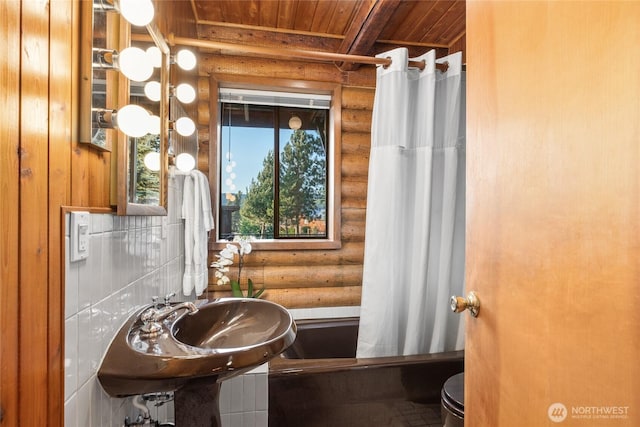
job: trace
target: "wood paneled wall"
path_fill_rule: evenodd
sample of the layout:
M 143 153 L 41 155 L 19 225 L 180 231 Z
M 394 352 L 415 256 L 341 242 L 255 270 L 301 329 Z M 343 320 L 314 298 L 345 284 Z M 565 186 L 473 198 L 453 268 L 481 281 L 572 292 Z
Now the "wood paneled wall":
M 71 182 L 75 171 L 71 168 L 72 154 L 88 156 L 88 150 L 78 150 L 72 143 L 75 87 L 73 83 L 77 62 L 77 2 L 54 0 L 50 2 L 1 2 L 0 13 L 3 17 L 1 37 L 3 56 L 0 67 L 2 117 L 0 144 L 2 156 L 0 226 L 1 291 L 0 296 L 1 342 L 0 346 L 1 376 L 0 402 L 3 426 L 30 425 L 63 426 L 63 313 L 62 224 L 61 207 L 82 197 L 72 190 Z M 90 180 L 89 174 L 80 174 L 79 185 Z
M 274 60 L 251 57 L 238 57 L 210 54 L 201 56 L 199 91 L 198 122 L 201 129 L 199 137 L 201 145 L 198 164 L 201 170 L 208 172 L 209 164 L 209 145 L 216 142 L 209 140 L 209 98 L 217 94 L 209 94 L 209 75 L 219 73 L 259 77 L 282 78 L 339 83 L 343 84 L 341 104 L 342 111 L 341 176 L 341 230 L 342 248 L 333 250 L 255 251 L 246 257 L 243 278 L 250 277 L 258 287 L 266 286 L 265 298 L 291 308 L 354 305 L 360 304 L 364 239 L 371 118 L 375 86 L 375 68 L 369 65 L 353 72 L 342 72 L 332 64 L 312 62 Z M 227 287 L 218 287 L 210 277 L 209 296 L 217 297 L 231 294 Z M 210 251 L 212 260 L 216 251 Z
M 2 426 L 64 426 L 63 392 L 64 378 L 63 354 L 64 332 L 64 247 L 62 210 L 64 206 L 103 208 L 110 211 L 111 154 L 98 151 L 77 142 L 79 54 L 79 0 L 50 0 L 46 1 L 0 1 L 0 49 L 3 53 L 0 59 L 0 104 L 3 112 L 0 116 L 0 295 L 0 422 Z M 181 25 L 194 26 L 188 20 L 189 2 L 184 2 L 187 12 L 174 15 L 166 31 L 177 31 Z
M 20 71 L 20 4 L 16 2 L 1 2 L 0 13 L 7 24 L 0 26 L 0 49 L 3 53 L 0 63 L 0 107 L 3 112 L 0 116 L 0 198 L 3 202 L 0 208 L 0 408 L 3 425 L 13 426 L 17 424 L 18 410 L 18 360 L 19 332 L 18 328 L 19 280 L 19 260 L 17 255 L 20 249 L 19 236 L 19 222 L 20 208 L 18 204 L 20 191 L 19 174 L 19 151 Z

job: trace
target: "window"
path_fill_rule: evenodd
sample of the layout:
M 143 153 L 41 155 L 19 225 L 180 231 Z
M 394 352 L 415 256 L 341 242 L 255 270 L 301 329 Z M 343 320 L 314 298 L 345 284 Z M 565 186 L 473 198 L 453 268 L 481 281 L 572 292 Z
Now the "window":
M 258 248 L 278 249 L 307 248 L 338 248 L 340 244 L 336 236 L 339 232 L 336 197 L 334 190 L 336 183 L 336 136 L 332 106 L 332 92 L 308 93 L 274 91 L 272 86 L 265 90 L 221 86 L 218 90 L 217 116 L 218 120 L 217 150 L 216 155 L 218 167 L 216 173 L 217 236 L 219 240 L 231 240 L 237 237 L 253 238 Z

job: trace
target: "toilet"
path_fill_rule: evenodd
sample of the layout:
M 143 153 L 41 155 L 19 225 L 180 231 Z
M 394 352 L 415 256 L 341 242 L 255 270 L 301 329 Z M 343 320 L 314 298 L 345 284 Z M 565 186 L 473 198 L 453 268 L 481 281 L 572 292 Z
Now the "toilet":
M 449 378 L 444 384 L 441 393 L 441 411 L 443 427 L 464 427 L 464 373 L 459 373 Z

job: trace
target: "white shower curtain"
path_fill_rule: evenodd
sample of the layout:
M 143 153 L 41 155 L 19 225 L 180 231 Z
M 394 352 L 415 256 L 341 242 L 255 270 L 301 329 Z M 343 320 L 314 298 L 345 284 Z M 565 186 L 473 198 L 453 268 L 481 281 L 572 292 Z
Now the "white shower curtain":
M 464 289 L 465 157 L 464 83 L 460 52 L 436 61 L 450 64 L 446 72 L 435 71 L 435 50 L 414 60 L 426 60 L 424 71 L 408 68 L 408 50 L 401 47 L 377 56 L 392 58 L 392 63 L 388 68 L 378 67 L 372 126 L 372 142 L 370 155 L 362 298 L 357 357 L 372 357 L 441 352 L 463 348 L 462 316 L 450 312 L 449 299 L 452 294 L 461 295 Z

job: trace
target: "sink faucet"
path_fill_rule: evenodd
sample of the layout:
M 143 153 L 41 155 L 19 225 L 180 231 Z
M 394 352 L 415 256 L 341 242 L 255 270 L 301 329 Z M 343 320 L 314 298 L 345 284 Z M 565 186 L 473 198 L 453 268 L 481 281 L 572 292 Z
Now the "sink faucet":
M 190 315 L 198 312 L 198 309 L 193 302 L 183 302 L 173 306 L 169 305 L 165 305 L 164 307 L 156 308 L 150 308 L 141 314 L 140 318 L 144 323 L 151 322 L 160 322 L 162 321 L 176 312 L 185 308 Z
M 193 302 L 184 302 L 171 306 L 166 299 L 166 303 L 164 307 L 152 306 L 140 314 L 140 319 L 143 323 L 141 329 L 144 336 L 148 338 L 157 336 L 161 332 L 162 328 L 161 322 L 178 312 L 180 310 L 185 310 L 190 315 L 198 312 L 198 309 Z

